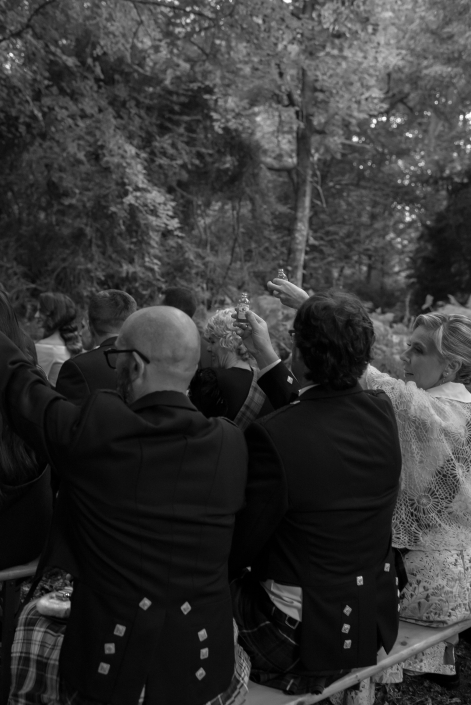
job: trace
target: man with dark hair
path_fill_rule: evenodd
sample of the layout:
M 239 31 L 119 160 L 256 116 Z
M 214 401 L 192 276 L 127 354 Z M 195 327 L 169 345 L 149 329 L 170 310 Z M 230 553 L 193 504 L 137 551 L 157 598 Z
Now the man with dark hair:
M 171 306 L 181 310 L 192 318 L 196 311 L 198 304 L 197 299 L 193 291 L 186 287 L 169 287 L 164 291 L 162 296 L 161 305 Z
M 123 291 L 112 289 L 97 292 L 91 296 L 88 309 L 88 321 L 84 322 L 83 338 L 88 339 L 89 351 L 70 359 L 63 364 L 60 370 L 56 386 L 56 390 L 70 401 L 78 405 L 82 404 L 90 394 L 99 389 L 109 389 L 116 390 L 116 373 L 110 369 L 105 360 L 104 351 L 113 346 L 124 322 L 129 316 L 137 310 L 137 304 L 133 297 Z
M 230 564 L 231 572 L 237 578 L 233 584 L 234 612 L 239 628 L 239 639 L 252 661 L 251 679 L 293 693 L 321 692 L 327 680 L 334 680 L 342 671 L 375 664 L 380 645 L 388 652 L 395 642 L 398 628 L 398 596 L 394 556 L 391 546 L 391 522 L 399 486 L 401 455 L 395 416 L 390 400 L 382 391 L 365 392 L 358 382 L 371 358 L 374 335 L 372 323 L 358 299 L 343 293 L 328 293 L 311 296 L 300 308 L 294 321 L 292 372 L 288 372 L 273 350 L 265 322 L 250 311 L 244 342 L 258 360 L 262 373 L 259 382 L 275 407 L 285 391 L 288 396 L 297 381 L 300 388 L 297 400 L 249 426 L 245 434 L 249 450 L 249 471 L 245 507 L 237 517 Z M 249 565 L 252 572 L 240 572 Z

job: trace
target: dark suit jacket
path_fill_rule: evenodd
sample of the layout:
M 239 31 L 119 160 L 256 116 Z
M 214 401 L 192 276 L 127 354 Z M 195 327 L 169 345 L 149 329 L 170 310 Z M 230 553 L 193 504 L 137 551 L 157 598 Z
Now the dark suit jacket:
M 75 570 L 73 602 L 60 657 L 61 675 L 68 685 L 92 700 L 115 705 L 135 704 L 145 683 L 148 704 L 183 705 L 205 703 L 229 687 L 234 667 L 232 612 L 227 570 L 235 513 L 242 507 L 246 477 L 247 453 L 242 432 L 228 420 L 204 418 L 181 392 L 158 392 L 147 395 L 128 407 L 114 391 L 96 391 L 82 407 L 73 406 L 49 387 L 8 338 L 0 333 L 0 383 L 1 413 L 6 413 L 13 428 L 35 448 L 45 449 L 50 461 L 62 477 L 57 513 L 64 542 L 61 550 L 68 550 Z
M 321 386 L 309 389 L 295 402 L 252 424 L 246 431 L 250 462 L 245 509 L 238 515 L 230 561 L 231 571 L 235 576 L 244 566 L 251 565 L 255 578 L 303 587 L 303 615 L 301 629 L 301 658 L 306 668 L 317 672 L 366 666 L 375 663 L 378 643 L 389 650 L 395 641 L 398 625 L 398 601 L 393 554 L 391 548 L 391 522 L 397 494 L 401 465 L 401 456 L 394 411 L 385 393 L 365 393 L 358 384 L 352 389 L 337 391 Z
M 116 371 L 109 367 L 103 351 L 113 346 L 118 336 L 113 336 L 104 341 L 95 349 L 78 355 L 68 360 L 61 366 L 56 385 L 56 390 L 74 404 L 81 405 L 86 401 L 90 394 L 101 389 L 116 390 Z

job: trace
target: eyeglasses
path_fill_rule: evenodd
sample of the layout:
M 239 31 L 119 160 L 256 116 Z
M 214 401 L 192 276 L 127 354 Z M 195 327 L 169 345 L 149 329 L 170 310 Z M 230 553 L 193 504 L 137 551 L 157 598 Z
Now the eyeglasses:
M 144 362 L 148 364 L 150 363 L 150 359 L 136 349 L 122 349 L 110 348 L 104 351 L 104 352 L 108 365 L 111 369 L 116 369 L 117 359 L 117 355 L 124 353 L 136 353 Z

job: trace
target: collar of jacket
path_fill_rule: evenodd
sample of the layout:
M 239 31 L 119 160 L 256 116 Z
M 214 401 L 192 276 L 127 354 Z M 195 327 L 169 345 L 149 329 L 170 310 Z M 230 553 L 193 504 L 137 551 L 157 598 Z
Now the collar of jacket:
M 130 409 L 136 412 L 147 407 L 161 405 L 182 408 L 192 411 L 197 411 L 196 407 L 191 402 L 185 394 L 180 392 L 167 390 L 169 391 L 158 391 L 150 393 L 141 397 L 130 405 Z
M 113 346 L 116 341 L 118 336 L 115 335 L 105 340 L 98 346 L 99 348 L 109 346 Z
M 338 397 L 349 395 L 361 392 L 363 391 L 361 384 L 357 383 L 354 386 L 346 389 L 339 390 L 335 390 L 326 385 L 318 385 L 307 390 L 299 397 L 299 401 L 315 399 Z

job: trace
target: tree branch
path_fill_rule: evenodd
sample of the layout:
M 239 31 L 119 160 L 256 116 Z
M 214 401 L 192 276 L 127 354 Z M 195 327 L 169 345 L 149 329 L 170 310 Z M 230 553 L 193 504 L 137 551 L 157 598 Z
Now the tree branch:
M 14 31 L 3 37 L 0 37 L 0 43 L 10 40 L 19 36 L 28 29 L 31 28 L 31 24 L 35 16 L 48 6 L 58 1 L 56 0 L 46 0 L 34 10 L 29 17 L 26 23 L 19 29 Z
M 294 161 L 292 162 L 282 163 L 278 164 L 274 162 L 267 159 L 262 159 L 261 162 L 264 167 L 271 171 L 291 171 L 295 169 L 296 165 Z

